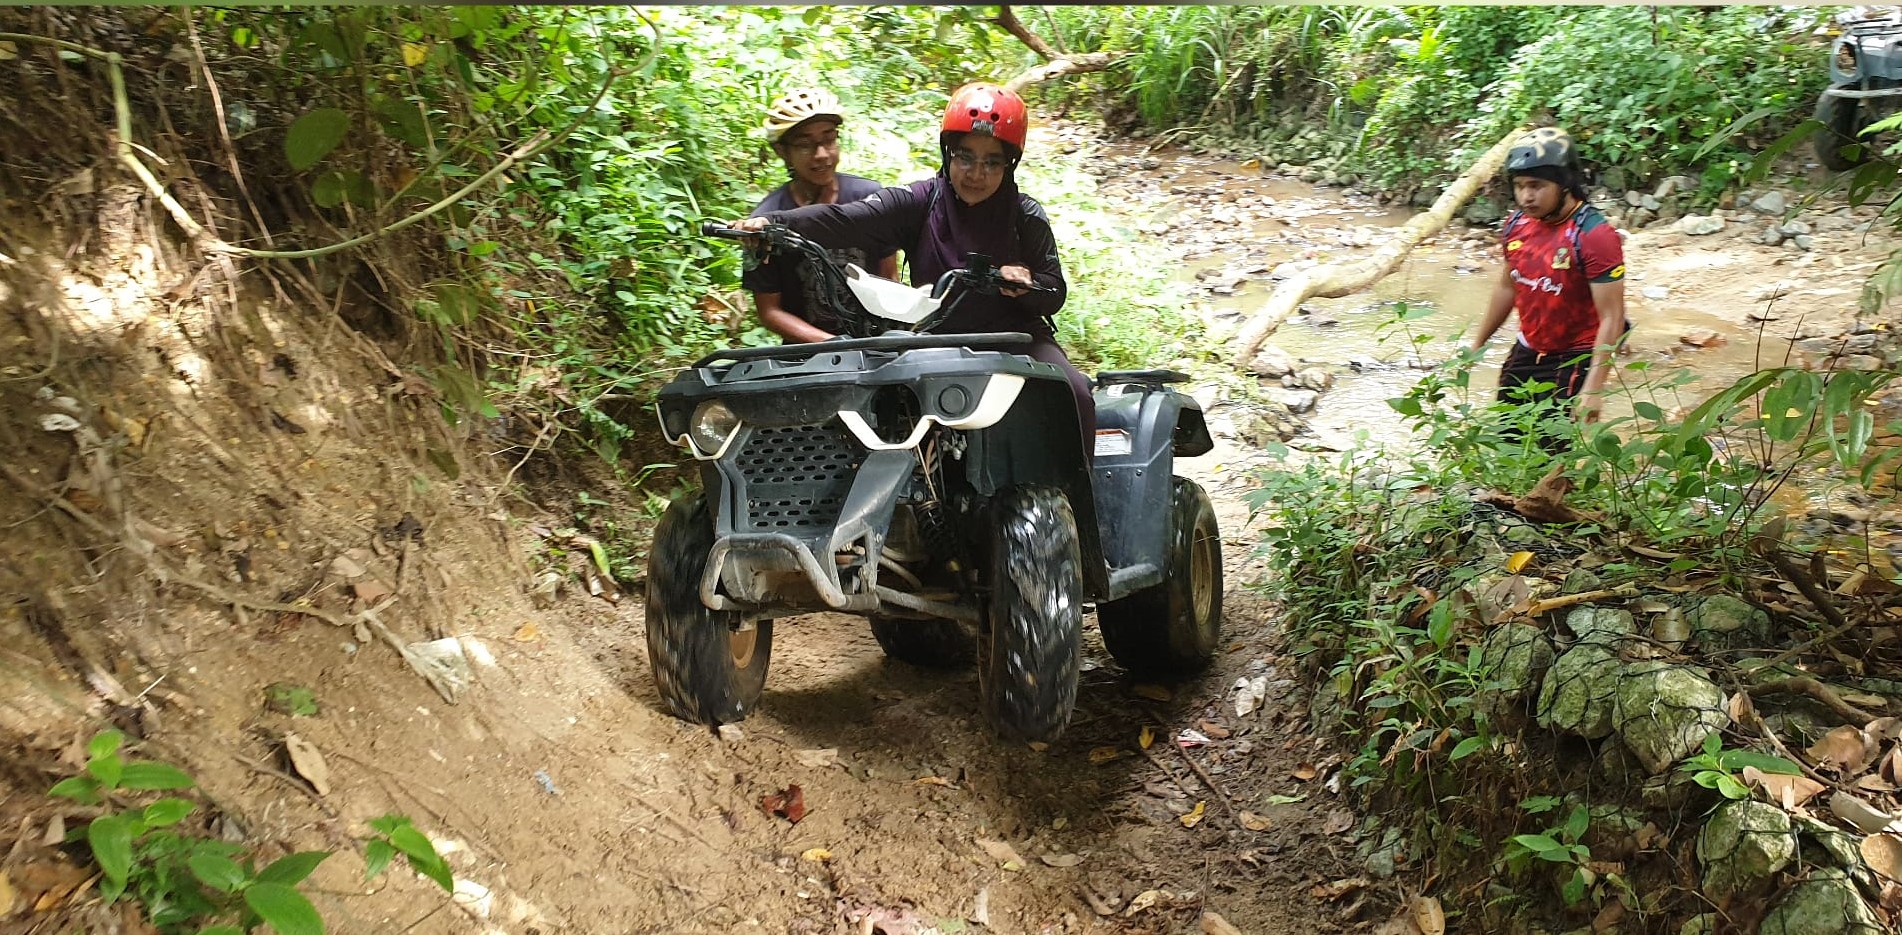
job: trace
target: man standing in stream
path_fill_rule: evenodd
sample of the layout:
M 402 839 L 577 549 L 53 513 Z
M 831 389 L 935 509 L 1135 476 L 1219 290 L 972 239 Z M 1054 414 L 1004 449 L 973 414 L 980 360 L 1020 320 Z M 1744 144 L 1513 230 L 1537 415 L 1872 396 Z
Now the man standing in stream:
M 1505 264 L 1470 349 L 1478 354 L 1516 308 L 1521 329 L 1500 372 L 1498 398 L 1509 401 L 1541 399 L 1576 400 L 1573 413 L 1582 424 L 1598 419 L 1615 347 L 1630 327 L 1625 314 L 1622 239 L 1602 213 L 1588 203 L 1579 158 L 1571 137 L 1562 129 L 1547 126 L 1526 134 L 1510 149 L 1506 166 L 1517 209 L 1504 222 L 1501 233 Z M 1535 381 L 1553 388 L 1528 398 L 1520 387 Z

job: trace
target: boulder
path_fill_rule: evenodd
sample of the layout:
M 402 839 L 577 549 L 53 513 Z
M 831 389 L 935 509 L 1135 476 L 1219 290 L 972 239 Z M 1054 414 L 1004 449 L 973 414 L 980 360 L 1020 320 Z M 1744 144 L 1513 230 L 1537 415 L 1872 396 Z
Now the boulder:
M 1787 236 L 1807 235 L 1812 233 L 1812 228 L 1810 224 L 1799 220 L 1791 220 L 1781 225 L 1779 229 L 1781 233 Z
M 1297 365 L 1296 359 L 1289 352 L 1271 344 L 1264 346 L 1250 362 L 1249 370 L 1260 377 L 1279 378 L 1294 371 Z
M 1614 725 L 1621 739 L 1652 775 L 1662 774 L 1683 758 L 1697 751 L 1709 735 L 1729 725 L 1729 717 L 1724 713 L 1725 693 L 1701 673 L 1686 667 L 1658 661 L 1636 663 L 1628 668 L 1619 682 L 1614 702 Z
M 1714 234 L 1724 230 L 1726 223 L 1722 217 L 1691 214 L 1683 217 L 1677 222 L 1677 229 L 1683 233 L 1692 236 L 1700 236 Z
M 1781 215 L 1787 208 L 1787 200 L 1783 194 L 1773 191 L 1755 198 L 1750 204 L 1751 208 L 1760 213 L 1774 215 Z
M 1565 594 L 1571 594 L 1604 588 L 1604 582 L 1601 576 L 1591 569 L 1579 567 L 1569 572 L 1563 580 L 1561 588 L 1561 592 Z
M 1814 871 L 1807 879 L 1791 888 L 1763 919 L 1757 930 L 1760 935 L 1880 935 L 1885 929 L 1862 897 L 1853 881 L 1840 869 L 1828 868 Z
M 1312 390 L 1271 387 L 1266 391 L 1270 399 L 1284 406 L 1292 413 L 1305 413 L 1314 409 L 1318 401 L 1318 393 Z
M 1692 633 L 1692 644 L 1699 652 L 1720 651 L 1767 645 L 1771 635 L 1769 618 L 1764 612 L 1731 595 L 1715 594 L 1706 597 L 1689 608 L 1686 614 Z
M 1781 244 L 1785 237 L 1785 233 L 1778 225 L 1772 224 L 1765 228 L 1758 238 L 1758 242 L 1770 246 L 1776 246 Z
M 1540 726 L 1575 734 L 1590 739 L 1602 738 L 1613 733 L 1613 716 L 1618 678 L 1622 667 L 1613 651 L 1599 643 L 1580 643 L 1558 657 L 1544 680 L 1537 703 L 1537 720 Z
M 1797 853 L 1797 841 L 1788 814 L 1776 806 L 1752 800 L 1728 801 L 1713 813 L 1701 830 L 1696 845 L 1696 855 L 1704 871 L 1704 891 L 1714 899 L 1749 892 L 1769 883 L 1775 874 L 1791 863 Z M 1789 935 L 1813 935 L 1817 930 L 1791 929 Z
M 1573 609 L 1567 615 L 1565 621 L 1566 626 L 1579 642 L 1597 642 L 1610 645 L 1620 638 L 1637 634 L 1637 629 L 1633 615 L 1626 611 L 1608 608 L 1585 606 Z
M 1494 628 L 1481 644 L 1479 672 L 1483 681 L 1491 684 L 1481 689 L 1488 701 L 1511 702 L 1533 695 L 1538 691 L 1542 678 L 1554 663 L 1556 652 L 1549 637 L 1538 627 L 1527 624 L 1512 623 Z
M 1496 224 L 1505 217 L 1505 211 L 1497 201 L 1485 196 L 1475 197 L 1461 216 L 1470 223 L 1485 225 Z
M 1288 385 L 1289 376 L 1294 380 L 1294 386 L 1289 388 L 1300 388 L 1323 392 L 1331 387 L 1334 379 L 1331 372 L 1321 367 L 1305 367 L 1291 374 L 1283 380 L 1284 386 Z

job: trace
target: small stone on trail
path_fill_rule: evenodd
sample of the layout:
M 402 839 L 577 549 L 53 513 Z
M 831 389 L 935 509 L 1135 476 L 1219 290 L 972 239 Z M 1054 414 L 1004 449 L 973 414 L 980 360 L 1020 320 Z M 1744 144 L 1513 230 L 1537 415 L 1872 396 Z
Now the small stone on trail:
M 744 732 L 737 724 L 722 724 L 717 727 L 717 734 L 721 740 L 730 743 L 738 743 L 744 740 Z
M 1712 329 L 1696 329 L 1680 335 L 1679 342 L 1686 345 L 1701 348 L 1720 346 L 1726 343 L 1725 339 Z

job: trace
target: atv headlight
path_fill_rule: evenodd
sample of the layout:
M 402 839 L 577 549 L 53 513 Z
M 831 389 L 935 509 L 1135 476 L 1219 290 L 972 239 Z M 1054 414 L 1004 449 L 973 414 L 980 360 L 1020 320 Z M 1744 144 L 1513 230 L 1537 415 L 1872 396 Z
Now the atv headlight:
M 711 400 L 698 405 L 689 423 L 688 440 L 698 455 L 707 458 L 719 458 L 741 425 L 737 415 L 721 401 Z

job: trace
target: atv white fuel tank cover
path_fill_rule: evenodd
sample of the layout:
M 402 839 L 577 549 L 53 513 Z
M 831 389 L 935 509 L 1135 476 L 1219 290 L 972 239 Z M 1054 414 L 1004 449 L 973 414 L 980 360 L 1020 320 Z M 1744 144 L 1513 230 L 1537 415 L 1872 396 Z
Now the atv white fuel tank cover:
M 942 300 L 930 297 L 931 285 L 915 288 L 871 274 L 855 264 L 846 264 L 845 269 L 847 285 L 867 310 L 878 317 L 907 324 L 916 324 L 937 310 Z

